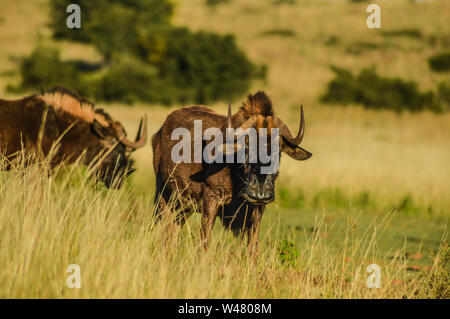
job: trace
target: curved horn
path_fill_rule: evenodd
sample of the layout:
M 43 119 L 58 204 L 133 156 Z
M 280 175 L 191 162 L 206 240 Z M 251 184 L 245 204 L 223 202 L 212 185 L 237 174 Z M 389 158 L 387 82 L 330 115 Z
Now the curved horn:
M 257 117 L 254 115 L 248 119 L 241 125 L 235 129 L 234 141 L 235 139 L 235 141 L 242 137 L 246 130 L 254 125 Z M 239 132 L 236 132 L 238 129 L 242 129 L 243 130 Z
M 227 128 L 231 128 L 232 126 L 232 120 L 231 107 L 231 103 L 229 100 L 228 104 L 228 108 L 227 123 Z
M 243 123 L 239 128 L 241 128 L 245 131 L 247 129 L 251 127 L 255 124 L 256 120 L 257 117 L 254 115 L 252 116 Z
M 285 139 L 291 144 L 296 145 L 296 146 L 300 144 L 303 138 L 305 127 L 305 123 L 303 110 L 303 106 L 301 106 L 300 125 L 296 138 L 295 136 L 294 138 L 286 124 L 280 119 L 277 117 L 275 117 L 275 121 L 276 125 L 279 129 L 280 133 L 281 136 Z
M 242 128 L 244 132 L 247 129 L 253 126 L 256 121 L 256 117 L 257 116 L 253 115 L 238 127 L 235 129 Z M 228 105 L 227 124 L 227 128 L 232 128 L 232 115 L 231 104 L 229 101 Z M 235 136 L 235 139 L 239 138 L 237 137 L 239 136 Z
M 135 150 L 139 148 L 141 148 L 146 145 L 147 139 L 147 117 L 145 114 L 143 118 L 142 117 L 140 123 L 135 142 L 133 142 L 124 137 L 120 140 L 121 143 L 130 148 L 133 150 Z

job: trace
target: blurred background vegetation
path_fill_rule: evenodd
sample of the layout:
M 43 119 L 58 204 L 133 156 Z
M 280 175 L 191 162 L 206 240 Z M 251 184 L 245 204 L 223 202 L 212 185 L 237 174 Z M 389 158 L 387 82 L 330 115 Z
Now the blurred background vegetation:
M 211 297 L 234 296 L 338 297 L 361 296 L 423 297 L 430 281 L 435 296 L 448 296 L 442 293 L 448 268 L 436 259 L 440 244 L 447 235 L 450 206 L 450 74 L 449 70 L 450 28 L 448 21 L 450 2 L 445 0 L 380 0 L 382 29 L 367 29 L 367 1 L 323 0 L 249 0 L 107 1 L 79 2 L 90 11 L 82 10 L 82 29 L 69 31 L 65 26 L 65 1 L 37 0 L 0 0 L 0 98 L 20 98 L 57 84 L 64 84 L 90 99 L 123 123 L 130 134 L 136 131 L 143 112 L 149 115 L 149 134 L 157 131 L 169 112 L 189 104 L 206 103 L 221 114 L 226 114 L 227 101 L 231 98 L 234 111 L 243 102 L 246 93 L 264 89 L 271 98 L 277 113 L 294 131 L 298 126 L 299 104 L 305 107 L 306 129 L 303 145 L 315 155 L 302 164 L 283 156 L 278 182 L 276 202 L 268 207 L 262 222 L 261 247 L 284 266 L 266 265 L 255 271 L 230 262 L 229 255 L 212 267 L 208 261 L 200 269 L 195 259 L 190 268 L 184 263 L 191 250 L 181 253 L 178 275 L 168 278 L 159 257 L 144 257 L 154 239 L 141 240 L 142 230 L 153 208 L 154 180 L 151 145 L 133 153 L 138 171 L 106 203 L 99 198 L 97 208 L 89 208 L 99 189 L 75 185 L 68 190 L 58 179 L 67 180 L 66 175 L 58 176 L 46 206 L 35 207 L 36 188 L 31 182 L 17 188 L 16 173 L 0 173 L 5 180 L 0 187 L 0 214 L 16 238 L 5 233 L 1 240 L 9 242 L 2 258 L 4 285 L 3 296 L 23 296 L 29 291 L 44 291 L 59 297 L 59 285 L 36 286 L 27 280 L 30 268 L 22 267 L 22 279 L 11 281 L 11 272 L 26 260 L 36 265 L 35 279 L 50 270 L 58 274 L 53 257 L 60 255 L 62 265 L 83 253 L 87 272 L 99 279 L 97 287 L 80 292 L 82 296 L 124 296 L 204 296 Z M 366 290 L 363 275 L 354 287 L 355 271 L 348 265 L 357 264 L 361 275 L 372 261 L 382 266 L 386 285 L 376 292 Z M 84 222 L 71 224 L 87 234 L 81 243 L 78 238 L 65 241 L 66 233 L 41 217 L 62 218 L 61 210 L 73 219 L 86 218 Z M 92 234 L 98 234 L 94 242 L 103 243 L 104 226 L 109 229 L 111 239 L 127 252 L 137 247 L 127 243 L 131 239 L 143 247 L 128 259 L 113 245 L 88 247 Z M 39 243 L 43 248 L 27 253 L 40 230 L 36 225 L 48 228 L 49 239 Z M 134 278 L 126 276 L 127 260 L 138 260 L 141 271 Z M 108 281 L 110 289 L 104 290 L 102 269 L 115 270 Z M 46 255 L 49 243 L 62 243 L 57 254 Z M 193 236 L 197 236 L 198 216 L 194 214 L 189 223 Z M 131 220 L 123 239 L 117 236 L 117 229 L 122 229 L 123 220 Z M 227 273 L 226 283 L 201 276 Z M 128 284 L 143 279 L 147 283 L 144 288 L 130 289 Z M 33 223 L 17 223 L 17 215 L 26 220 L 34 210 Z M 99 255 L 108 255 L 112 261 L 99 266 Z M 382 234 L 376 220 L 389 218 Z M 358 252 L 348 256 L 345 243 L 353 245 Z M 437 264 L 443 275 L 428 277 Z M 227 243 L 232 251 L 239 245 L 231 237 Z M 66 248 L 71 245 L 82 247 L 67 255 Z M 373 243 L 368 254 L 360 242 Z M 244 269 L 258 278 L 239 273 L 235 269 Z M 112 218 L 114 223 L 104 223 L 103 214 Z M 377 239 L 364 239 L 374 230 Z M 221 224 L 216 222 L 215 235 L 221 232 Z M 305 274 L 309 281 L 296 281 Z M 314 250 L 316 237 L 322 243 Z M 154 244 L 155 251 L 163 251 L 160 246 Z M 249 282 L 255 289 L 247 292 Z M 218 260 L 212 250 L 211 260 Z
M 55 84 L 65 85 L 106 108 L 133 130 L 142 111 L 151 110 L 150 132 L 156 131 L 170 110 L 162 106 L 178 107 L 190 104 L 207 103 L 224 114 L 225 101 L 241 102 L 247 92 L 263 89 L 271 96 L 279 116 L 295 129 L 299 104 L 305 105 L 307 120 L 307 145 L 316 156 L 301 165 L 301 181 L 292 177 L 300 167 L 288 160 L 282 166 L 279 203 L 288 208 L 329 207 L 341 208 L 351 203 L 363 209 L 374 211 L 394 209 L 421 217 L 445 216 L 449 206 L 448 197 L 450 133 L 449 129 L 450 77 L 449 71 L 450 33 L 445 12 L 450 11 L 449 2 L 435 0 L 416 3 L 407 0 L 381 1 L 382 29 L 367 29 L 366 2 L 340 1 L 274 1 L 240 0 L 218 1 L 192 0 L 181 2 L 162 0 L 104 1 L 79 1 L 82 11 L 82 29 L 66 28 L 66 5 L 70 2 L 64 0 L 10 1 L 0 0 L 3 10 L 1 14 L 0 88 L 3 97 L 13 98 L 36 93 Z M 141 174 L 137 181 L 142 192 L 152 186 L 151 148 L 141 155 Z
M 255 79 L 265 79 L 268 67 L 266 63 L 256 63 L 250 60 L 244 50 L 237 45 L 235 37 L 231 33 L 223 34 L 203 30 L 193 31 L 183 26 L 177 26 L 171 23 L 177 4 L 170 0 L 135 0 L 131 1 L 115 0 L 83 0 L 75 2 L 82 8 L 82 29 L 69 29 L 66 25 L 66 7 L 74 1 L 64 0 L 50 0 L 49 25 L 54 43 L 39 41 L 29 56 L 21 62 L 21 83 L 8 86 L 11 92 L 47 87 L 57 84 L 64 84 L 97 101 L 143 102 L 170 105 L 177 103 L 205 103 L 236 98 L 248 91 Z M 336 76 L 328 84 L 326 91 L 318 97 L 322 103 L 341 104 L 359 104 L 370 108 L 417 111 L 428 109 L 434 112 L 446 112 L 450 107 L 448 80 L 438 83 L 431 89 L 423 90 L 417 82 L 397 76 L 385 77 L 376 74 L 376 65 L 363 67 L 356 76 L 340 65 L 329 65 Z M 449 38 L 447 34 L 424 34 L 419 28 L 395 28 L 377 32 L 385 40 L 374 42 L 365 40 L 344 44 L 338 34 L 330 35 L 324 44 L 329 48 L 344 45 L 347 54 L 361 56 L 367 51 L 409 50 L 401 46 L 400 39 L 408 39 L 418 42 L 426 42 L 431 46 L 439 49 L 436 53 L 426 58 L 430 67 L 427 72 L 447 73 L 450 68 Z M 62 60 L 57 43 L 65 40 L 86 44 L 93 47 L 100 54 L 100 59 L 94 62 L 80 59 L 72 60 Z M 277 28 L 262 31 L 260 37 L 297 37 L 291 28 Z M 228 6 L 230 1 L 207 0 L 203 3 L 216 13 L 218 6 Z M 272 6 L 295 5 L 297 1 L 271 1 Z M 306 6 L 311 2 L 302 1 Z
M 258 66 L 251 62 L 246 55 L 236 44 L 234 36 L 203 31 L 193 32 L 187 28 L 173 26 L 170 20 L 174 10 L 174 3 L 169 0 L 135 0 L 131 1 L 115 0 L 85 0 L 75 2 L 82 8 L 82 29 L 69 29 L 66 25 L 66 20 L 69 15 L 66 11 L 67 6 L 75 1 L 67 0 L 51 0 L 49 14 L 51 31 L 55 41 L 68 40 L 87 44 L 95 48 L 101 56 L 101 60 L 96 63 L 80 60 L 69 61 L 61 59 L 59 49 L 54 45 L 38 43 L 31 55 L 25 58 L 21 65 L 21 82 L 17 87 L 11 86 L 10 90 L 36 89 L 57 84 L 63 84 L 98 101 L 147 102 L 168 104 L 179 103 L 204 103 L 241 96 L 249 89 L 252 79 L 259 77 L 263 78 L 265 74 L 265 66 Z

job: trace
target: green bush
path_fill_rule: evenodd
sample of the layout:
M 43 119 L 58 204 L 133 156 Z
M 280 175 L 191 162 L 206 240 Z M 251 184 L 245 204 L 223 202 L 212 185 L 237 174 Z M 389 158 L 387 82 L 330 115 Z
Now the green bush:
M 361 54 L 366 51 L 387 49 L 387 44 L 364 41 L 357 41 L 348 45 L 346 49 L 346 52 L 350 54 L 357 55 L 361 55 Z
M 295 32 L 289 29 L 270 29 L 272 30 L 268 30 L 261 33 L 262 36 L 275 36 L 288 37 L 295 36 Z
M 408 29 L 404 29 L 390 30 L 382 31 L 381 34 L 386 37 L 406 37 L 418 39 L 422 38 L 423 35 L 420 29 L 414 28 L 410 28 Z
M 439 84 L 438 89 L 439 98 L 441 102 L 446 104 L 448 110 L 449 108 L 450 110 L 450 82 L 443 82 Z
M 194 33 L 185 28 L 175 28 L 167 35 L 166 49 L 160 63 L 156 64 L 162 78 L 174 88 L 174 101 L 203 103 L 221 99 L 229 99 L 240 95 L 248 90 L 252 78 L 258 76 L 258 69 L 248 59 L 244 53 L 237 47 L 234 37 L 230 35 L 224 36 L 202 31 Z
M 131 104 L 138 101 L 155 102 L 160 102 L 164 101 L 164 87 L 158 77 L 156 69 L 133 58 L 126 57 L 109 68 L 99 80 L 97 85 L 97 89 L 94 94 L 96 99 L 107 101 L 118 101 Z
M 21 64 L 20 71 L 22 81 L 19 88 L 14 88 L 18 91 L 28 89 L 40 89 L 59 84 L 71 87 L 83 94 L 87 93 L 85 88 L 79 84 L 83 82 L 81 79 L 81 74 L 77 71 L 75 63 L 65 62 L 61 61 L 60 52 L 57 48 L 45 45 L 43 46 L 39 46 L 32 52 L 30 56 L 24 59 Z
M 106 60 L 110 60 L 115 54 L 126 52 L 132 49 L 143 35 L 159 33 L 159 29 L 164 29 L 170 27 L 170 19 L 174 9 L 172 1 L 168 0 L 80 0 L 76 1 L 68 0 L 50 0 L 51 10 L 50 14 L 52 30 L 56 39 L 65 39 L 93 44 L 101 52 Z M 82 23 L 81 29 L 69 29 L 65 26 L 67 17 L 66 8 L 71 3 L 76 3 L 81 7 Z
M 384 78 L 379 76 L 376 72 L 374 68 L 368 68 L 361 70 L 359 74 L 355 76 L 348 70 L 333 66 L 332 69 L 335 73 L 335 77 L 328 85 L 327 92 L 319 99 L 325 103 L 350 104 L 352 103 L 361 104 L 369 108 L 384 109 L 391 109 L 397 111 L 407 110 L 412 111 L 419 111 L 427 109 L 438 112 L 443 110 L 438 98 L 432 91 L 420 92 L 416 83 L 411 81 L 405 81 L 399 78 Z
M 446 72 L 450 71 L 450 52 L 445 52 L 433 56 L 428 59 L 428 62 L 431 69 L 436 72 Z
M 325 42 L 325 45 L 328 46 L 336 46 L 340 44 L 341 42 L 340 38 L 338 36 L 334 35 L 330 36 Z
M 51 0 L 51 24 L 55 39 L 66 39 L 91 44 L 103 55 L 103 61 L 98 68 L 88 73 L 82 66 L 87 62 L 69 63 L 60 59 L 59 52 L 38 47 L 22 64 L 22 87 L 39 89 L 50 84 L 63 84 L 98 100 L 132 102 L 139 101 L 168 104 L 178 103 L 205 103 L 223 99 L 227 100 L 239 96 L 248 91 L 252 79 L 265 76 L 265 67 L 256 67 L 238 47 L 232 35 L 220 35 L 208 32 L 192 32 L 185 28 L 175 27 L 170 24 L 170 17 L 173 11 L 172 1 L 168 0 L 85 0 L 77 1 L 81 8 L 82 16 L 82 28 L 70 30 L 66 26 L 66 6 L 73 1 L 63 0 Z
M 297 0 L 274 0 L 272 3 L 275 5 L 279 5 L 286 4 L 292 5 L 297 3 Z
M 229 0 L 206 0 L 206 4 L 209 5 L 213 6 L 216 5 L 224 3 L 227 3 L 231 1 Z

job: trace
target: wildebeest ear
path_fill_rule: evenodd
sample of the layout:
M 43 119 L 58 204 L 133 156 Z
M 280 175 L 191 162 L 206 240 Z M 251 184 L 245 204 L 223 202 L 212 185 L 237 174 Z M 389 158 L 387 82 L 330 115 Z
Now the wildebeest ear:
M 91 123 L 91 128 L 92 132 L 100 138 L 103 139 L 105 139 L 109 134 L 108 130 L 101 125 L 95 118 L 92 124 Z
M 310 152 L 298 146 L 293 145 L 289 143 L 283 143 L 282 146 L 282 151 L 284 152 L 291 157 L 297 160 L 305 160 L 309 159 L 312 155 Z

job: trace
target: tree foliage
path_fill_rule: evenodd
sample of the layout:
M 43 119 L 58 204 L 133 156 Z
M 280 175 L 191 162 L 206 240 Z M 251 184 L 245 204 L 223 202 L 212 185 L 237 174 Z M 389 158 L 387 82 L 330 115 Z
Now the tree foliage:
M 335 73 L 335 77 L 328 85 L 327 92 L 321 97 L 321 101 L 325 103 L 349 104 L 353 103 L 357 104 L 361 104 L 368 108 L 383 109 L 391 109 L 397 111 L 407 110 L 412 111 L 419 111 L 427 109 L 437 112 L 443 111 L 443 105 L 436 94 L 432 91 L 422 92 L 418 89 L 417 83 L 410 81 L 405 81 L 399 78 L 386 78 L 379 76 L 376 72 L 375 68 L 366 68 L 361 70 L 359 74 L 355 76 L 348 70 L 333 66 L 332 69 Z
M 435 72 L 449 72 L 450 70 L 450 52 L 443 52 L 432 56 L 427 60 L 431 69 Z
M 221 35 L 205 31 L 192 32 L 186 28 L 172 26 L 170 22 L 174 7 L 171 0 L 82 0 L 78 1 L 64 0 L 51 0 L 51 26 L 55 40 L 67 40 L 85 43 L 96 48 L 103 58 L 100 69 L 92 71 L 70 61 L 61 61 L 58 49 L 38 46 L 22 65 L 22 87 L 27 88 L 40 87 L 57 82 L 71 87 L 99 100 L 132 102 L 137 101 L 170 104 L 177 102 L 205 103 L 222 99 L 226 100 L 245 93 L 249 88 L 252 79 L 265 76 L 265 68 L 255 66 L 237 45 L 232 35 Z M 67 16 L 66 7 L 71 3 L 77 3 L 81 9 L 81 29 L 69 29 L 66 25 Z

